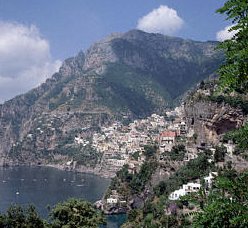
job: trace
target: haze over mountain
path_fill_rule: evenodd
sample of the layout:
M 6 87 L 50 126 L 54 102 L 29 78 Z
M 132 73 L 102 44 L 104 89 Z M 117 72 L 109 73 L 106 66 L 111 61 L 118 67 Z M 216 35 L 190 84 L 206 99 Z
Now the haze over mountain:
M 67 146 L 72 143 L 76 134 L 84 129 L 86 137 L 90 138 L 91 134 L 97 130 L 99 126 L 117 120 L 125 121 L 146 116 L 154 112 L 159 113 L 163 112 L 166 107 L 170 106 L 189 89 L 198 82 L 212 75 L 223 60 L 223 55 L 215 50 L 217 42 L 200 42 L 156 34 L 147 33 L 137 30 L 133 30 L 122 34 L 114 34 L 92 45 L 85 54 L 81 52 L 76 56 L 65 60 L 60 70 L 40 86 L 25 94 L 16 97 L 0 106 L 0 152 L 3 156 L 2 163 L 10 158 L 24 163 L 31 162 L 41 162 L 48 159 L 52 160 L 58 155 L 75 156 L 75 152 L 82 153 L 76 148 L 68 148 Z

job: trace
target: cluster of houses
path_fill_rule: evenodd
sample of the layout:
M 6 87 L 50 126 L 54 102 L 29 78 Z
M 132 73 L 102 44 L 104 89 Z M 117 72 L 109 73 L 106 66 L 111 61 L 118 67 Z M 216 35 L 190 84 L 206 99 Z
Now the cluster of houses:
M 190 182 L 188 183 L 183 185 L 180 189 L 176 190 L 169 195 L 169 200 L 177 200 L 181 197 L 191 193 L 198 192 L 200 189 L 202 187 L 200 183 L 194 183 Z M 212 187 L 212 184 L 214 179 L 217 175 L 217 172 L 210 172 L 208 176 L 204 178 L 205 186 L 203 186 L 206 190 L 207 190 Z
M 143 156 L 144 146 L 153 142 L 157 139 L 159 132 L 161 132 L 167 127 L 168 123 L 163 116 L 153 114 L 146 119 L 136 120 L 127 126 L 122 125 L 121 123 L 117 122 L 108 127 L 102 127 L 101 132 L 93 135 L 92 143 L 92 147 L 99 152 L 103 154 L 102 159 L 102 165 L 105 165 L 109 167 L 114 171 L 120 169 L 123 165 L 128 164 L 129 166 L 129 172 L 133 173 L 137 171 L 145 159 L 144 154 Z M 132 156 L 133 154 L 138 154 L 137 159 Z
M 167 153 L 171 151 L 172 147 L 177 144 L 178 144 L 183 138 L 187 153 L 185 154 L 184 161 L 188 161 L 197 157 L 198 153 L 207 149 L 206 146 L 198 146 L 188 143 L 190 138 L 192 139 L 194 133 L 193 129 L 189 128 L 184 120 L 183 111 L 183 107 L 179 107 L 167 112 L 165 116 L 161 116 L 153 113 L 150 117 L 133 121 L 128 125 L 124 125 L 118 121 L 109 126 L 102 126 L 100 132 L 94 134 L 91 141 L 83 137 L 85 136 L 79 134 L 75 136 L 74 141 L 76 144 L 80 144 L 84 146 L 90 146 L 98 152 L 102 154 L 101 165 L 102 170 L 106 170 L 106 175 L 114 174 L 126 164 L 128 164 L 130 173 L 138 172 L 145 159 L 143 154 L 144 150 L 144 146 L 156 142 L 158 146 L 160 161 L 163 162 L 163 160 L 168 158 Z M 233 144 L 228 143 L 224 145 L 232 156 L 234 149 Z
M 186 123 L 181 120 L 178 112 L 174 111 L 172 114 L 176 116 L 172 121 L 167 119 L 163 116 L 153 114 L 149 117 L 145 119 L 136 120 L 127 126 L 122 125 L 120 122 L 116 122 L 108 127 L 102 127 L 100 133 L 94 133 L 92 141 L 92 147 L 102 154 L 102 165 L 109 167 L 114 171 L 119 170 L 123 165 L 128 164 L 129 166 L 129 172 L 133 173 L 133 172 L 137 171 L 145 159 L 143 153 L 145 145 L 157 142 L 159 147 L 160 153 L 170 150 L 175 143 L 177 137 L 184 136 L 186 135 L 188 130 Z M 134 159 L 132 155 L 136 153 L 138 154 L 138 158 Z M 87 142 L 83 141 L 81 142 L 85 144 Z M 78 138 L 74 139 L 78 141 Z
M 102 126 L 100 132 L 93 135 L 92 142 L 89 141 L 79 134 L 74 139 L 75 143 L 85 146 L 89 145 L 98 152 L 102 154 L 101 167 L 107 170 L 108 173 L 114 173 L 122 168 L 124 164 L 129 164 L 129 172 L 134 173 L 138 171 L 145 159 L 143 154 L 144 150 L 144 146 L 156 142 L 158 146 L 160 154 L 171 151 L 172 147 L 176 144 L 178 139 L 192 137 L 192 129 L 189 129 L 183 118 L 183 114 L 182 107 L 166 112 L 165 116 L 154 114 L 145 119 L 135 120 L 128 125 L 124 125 L 118 121 L 109 126 Z M 191 150 L 187 148 L 188 153 L 185 157 L 186 162 L 187 160 L 194 159 L 197 155 L 196 147 Z M 135 159 L 133 156 L 134 154 L 138 155 Z

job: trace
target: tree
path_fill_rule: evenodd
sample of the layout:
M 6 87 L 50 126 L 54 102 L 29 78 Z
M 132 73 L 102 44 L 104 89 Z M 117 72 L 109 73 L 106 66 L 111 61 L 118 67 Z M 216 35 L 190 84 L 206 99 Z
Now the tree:
M 248 90 L 248 35 L 248 4 L 247 0 L 227 0 L 223 7 L 220 8 L 215 12 L 226 15 L 226 20 L 231 20 L 232 26 L 229 30 L 236 32 L 232 39 L 224 41 L 219 45 L 220 49 L 224 50 L 226 56 L 226 60 L 224 64 L 220 67 L 218 71 L 220 75 L 220 84 L 222 88 L 228 91 L 236 91 L 242 93 L 246 93 Z
M 7 228 L 13 228 L 11 227 L 20 228 L 43 228 L 47 227 L 47 223 L 40 218 L 34 206 L 30 206 L 26 208 L 16 205 L 12 205 L 7 211 L 4 215 L 0 215 L 0 227 Z
M 218 145 L 216 148 L 216 150 L 214 154 L 214 161 L 217 162 L 224 162 L 225 158 L 225 154 L 227 153 L 227 149 L 223 146 L 219 147 Z
M 180 144 L 173 146 L 170 153 L 169 154 L 171 160 L 176 161 L 183 161 L 184 157 L 186 153 L 186 150 L 184 145 L 183 144 Z
M 144 148 L 144 152 L 143 152 L 146 157 L 149 158 L 153 157 L 156 153 L 158 148 L 159 147 L 155 144 L 150 144 L 152 145 L 145 145 Z
M 247 189 L 248 181 L 248 171 L 238 174 L 233 170 L 227 170 L 217 178 L 212 190 L 210 192 L 208 196 L 204 206 L 201 212 L 197 214 L 194 218 L 193 227 L 224 227 L 237 228 L 235 227 L 243 228 L 248 227 L 248 187 Z
M 72 198 L 62 203 L 57 204 L 52 210 L 50 216 L 52 220 L 51 228 L 69 228 L 90 227 L 99 227 L 100 224 L 104 224 L 105 220 L 102 214 L 103 213 L 98 212 L 90 203 L 82 200 Z

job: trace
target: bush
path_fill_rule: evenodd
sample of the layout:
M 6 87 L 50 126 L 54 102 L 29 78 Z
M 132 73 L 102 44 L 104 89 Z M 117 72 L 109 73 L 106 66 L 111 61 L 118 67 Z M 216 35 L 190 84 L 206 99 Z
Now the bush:
M 180 144 L 179 145 L 173 146 L 171 152 L 169 154 L 171 160 L 178 161 L 183 161 L 184 157 L 186 153 L 186 150 L 184 145 Z
M 216 150 L 214 154 L 214 161 L 217 162 L 224 162 L 225 158 L 225 155 L 227 152 L 226 148 L 223 146 L 221 147 L 216 147 Z

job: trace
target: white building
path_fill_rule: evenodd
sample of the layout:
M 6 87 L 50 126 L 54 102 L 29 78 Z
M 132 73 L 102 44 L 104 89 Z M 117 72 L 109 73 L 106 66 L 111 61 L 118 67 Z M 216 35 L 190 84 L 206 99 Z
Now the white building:
M 118 203 L 118 199 L 116 198 L 107 198 L 107 204 L 117 204 Z
M 180 190 L 176 190 L 169 195 L 169 200 L 177 200 L 182 196 L 186 195 L 185 191 L 183 190 L 185 189 L 178 189 Z
M 222 145 L 227 149 L 227 154 L 232 157 L 233 155 L 234 150 L 235 152 L 235 146 L 232 142 L 228 142 L 228 143 Z
M 121 167 L 125 165 L 126 163 L 127 165 L 127 160 L 121 159 L 106 159 L 106 160 L 109 165 L 118 166 L 116 167 Z
M 196 183 L 188 183 L 184 185 L 182 185 L 184 186 L 180 189 L 173 192 L 169 195 L 169 199 L 172 200 L 178 200 L 181 196 L 185 196 L 187 194 L 199 191 L 201 186 L 200 184 Z
M 216 176 L 218 175 L 217 172 L 211 172 L 210 171 L 209 176 L 205 177 L 204 180 L 207 188 L 211 188 L 212 186 L 213 181 Z
M 201 185 L 198 183 L 188 183 L 184 185 L 183 186 L 184 191 L 185 189 L 186 194 L 194 192 L 198 192 L 196 191 L 200 190 Z

